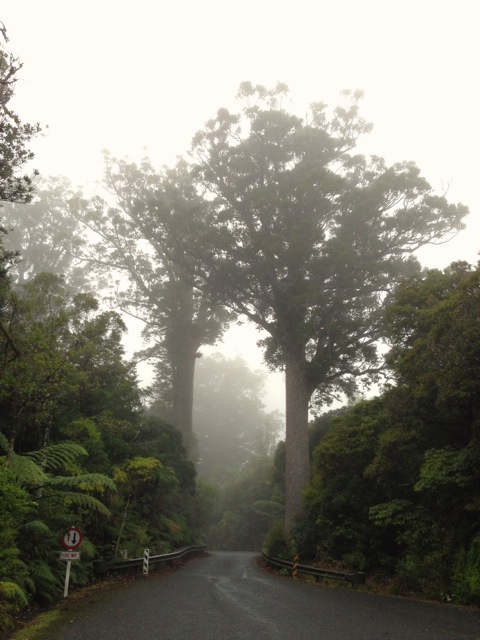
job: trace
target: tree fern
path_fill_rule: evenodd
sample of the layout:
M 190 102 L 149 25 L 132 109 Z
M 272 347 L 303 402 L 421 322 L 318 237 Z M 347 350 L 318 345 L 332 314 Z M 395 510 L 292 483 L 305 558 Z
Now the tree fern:
M 92 496 L 80 494 L 74 499 L 72 489 L 85 492 L 93 492 L 102 493 L 106 490 L 116 491 L 116 486 L 112 479 L 103 474 L 96 473 L 80 474 L 72 476 L 49 476 L 45 470 L 58 470 L 74 462 L 77 458 L 88 454 L 84 447 L 75 443 L 61 443 L 47 446 L 37 451 L 29 452 L 25 454 L 14 454 L 9 462 L 9 466 L 18 481 L 22 484 L 32 487 L 57 487 L 71 489 L 63 496 L 68 503 L 82 505 L 107 516 L 111 513 L 101 502 Z M 4 449 L 8 448 L 8 443 L 4 435 L 0 433 L 0 446 Z

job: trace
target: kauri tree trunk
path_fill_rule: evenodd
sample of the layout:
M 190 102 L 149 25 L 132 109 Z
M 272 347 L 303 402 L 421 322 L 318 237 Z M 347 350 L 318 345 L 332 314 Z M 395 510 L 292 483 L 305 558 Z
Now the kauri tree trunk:
M 188 453 L 192 453 L 193 443 L 192 421 L 193 409 L 194 377 L 198 346 L 198 341 L 185 333 L 182 344 L 178 344 L 174 354 L 172 362 L 173 366 L 173 413 L 174 425 L 182 432 L 183 443 Z
M 311 393 L 306 377 L 303 357 L 291 355 L 287 357 L 285 372 L 286 396 L 286 488 L 285 503 L 285 533 L 289 534 L 296 518 L 303 513 L 303 491 L 309 480 L 309 469 L 310 465 L 309 454 L 308 410 Z

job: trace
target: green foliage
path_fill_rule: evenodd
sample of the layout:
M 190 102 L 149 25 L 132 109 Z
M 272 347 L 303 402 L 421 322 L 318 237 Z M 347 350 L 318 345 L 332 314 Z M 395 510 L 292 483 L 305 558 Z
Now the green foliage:
M 424 461 L 420 470 L 419 478 L 414 487 L 416 491 L 432 493 L 442 492 L 443 499 L 447 490 L 452 487 L 462 490 L 467 486 L 471 480 L 471 469 L 469 464 L 470 460 L 469 451 L 464 449 L 459 451 L 449 447 L 441 449 L 431 449 L 425 452 Z
M 386 389 L 380 398 L 358 404 L 340 416 L 329 420 L 329 430 L 315 449 L 312 480 L 306 492 L 306 515 L 297 532 L 299 546 L 313 557 L 339 562 L 394 578 L 407 590 L 415 590 L 427 596 L 451 601 L 478 604 L 480 575 L 478 559 L 480 447 L 478 427 L 480 412 L 478 317 L 480 309 L 479 269 L 458 262 L 443 272 L 432 271 L 401 284 L 393 298 L 386 319 L 389 327 L 392 347 L 388 360 L 398 382 L 396 386 Z
M 468 604 L 480 602 L 480 535 L 473 539 L 469 550 L 461 549 L 457 552 L 455 562 L 453 574 L 452 594 L 452 598 L 459 602 Z
M 15 582 L 4 581 L 0 580 L 0 628 L 7 629 L 13 627 L 13 622 L 12 620 L 15 614 L 23 608 L 28 606 L 28 597 L 25 591 Z
M 93 473 L 85 473 L 68 477 L 59 476 L 53 477 L 48 480 L 47 485 L 52 487 L 56 487 L 60 486 L 70 488 L 77 488 L 86 491 L 102 493 L 107 489 L 114 491 L 116 490 L 116 485 L 112 480 L 103 474 Z
M 33 137 L 41 131 L 38 124 L 33 125 L 22 123 L 18 115 L 14 112 L 9 104 L 14 95 L 15 85 L 18 79 L 18 73 L 23 65 L 15 56 L 6 49 L 7 38 L 5 26 L 0 21 L 0 156 L 2 160 L 0 164 L 0 201 L 18 202 L 28 202 L 32 195 L 34 188 L 31 177 L 19 174 L 25 164 L 33 158 L 33 153 L 28 150 L 27 146 Z
M 4 459 L 0 457 L 0 628 L 9 628 L 12 617 L 24 606 L 28 604 L 28 598 L 26 592 L 25 585 L 28 575 L 28 568 L 20 559 L 20 552 L 17 546 L 17 540 L 23 523 L 32 509 L 29 495 L 17 482 L 14 475 L 5 463 Z
M 92 561 L 100 555 L 111 557 L 119 543 L 139 556 L 146 545 L 161 552 L 195 541 L 189 515 L 195 492 L 195 471 L 181 443 L 181 433 L 154 417 L 145 417 L 141 411 L 140 396 L 132 364 L 125 362 L 121 342 L 124 326 L 115 313 L 98 313 L 96 300 L 87 295 L 72 295 L 61 279 L 51 274 L 41 274 L 17 291 L 12 291 L 6 281 L 0 319 L 6 329 L 0 335 L 4 356 L 0 364 L 0 423 L 4 431 L 0 436 L 0 582 L 15 584 L 28 600 L 51 601 L 60 594 L 65 567 L 58 557 L 59 540 L 69 526 L 76 525 L 83 531 L 82 561 L 72 566 L 71 585 L 85 584 L 92 576 Z M 6 624 L 23 604 L 18 598 L 2 605 L 0 615 Z M 116 469 L 119 476 L 118 486 L 113 479 Z
M 6 600 L 14 603 L 16 602 L 24 605 L 28 605 L 28 601 L 27 597 L 25 593 L 16 583 L 10 582 L 0 582 L 0 596 Z
M 56 576 L 50 565 L 45 560 L 35 559 L 29 563 L 29 571 L 30 579 L 34 586 L 32 590 L 37 596 L 39 600 L 50 602 L 57 596 L 62 585 L 61 577 L 57 571 Z
M 273 557 L 283 559 L 289 559 L 289 546 L 285 536 L 284 525 L 283 520 L 276 520 L 270 528 L 264 540 L 263 547 L 264 552 L 270 557 Z

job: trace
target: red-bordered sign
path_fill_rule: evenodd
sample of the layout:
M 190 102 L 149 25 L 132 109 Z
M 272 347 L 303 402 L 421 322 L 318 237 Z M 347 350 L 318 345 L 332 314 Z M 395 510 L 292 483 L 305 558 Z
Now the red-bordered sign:
M 75 549 L 80 546 L 83 538 L 82 533 L 77 528 L 71 527 L 67 531 L 61 539 L 62 544 L 67 550 Z

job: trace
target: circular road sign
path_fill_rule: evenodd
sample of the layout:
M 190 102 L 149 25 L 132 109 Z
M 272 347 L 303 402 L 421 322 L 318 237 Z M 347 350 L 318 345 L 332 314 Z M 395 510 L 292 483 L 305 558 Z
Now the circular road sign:
M 65 548 L 70 550 L 75 549 L 80 546 L 83 538 L 82 533 L 77 528 L 71 527 L 66 532 L 61 539 L 61 543 Z

